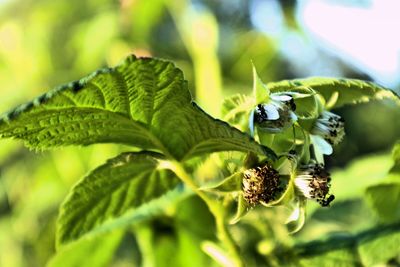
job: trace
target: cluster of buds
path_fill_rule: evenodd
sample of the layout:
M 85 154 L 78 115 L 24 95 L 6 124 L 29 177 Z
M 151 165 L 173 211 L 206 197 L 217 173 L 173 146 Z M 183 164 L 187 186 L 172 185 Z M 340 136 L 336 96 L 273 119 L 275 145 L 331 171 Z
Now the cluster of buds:
M 274 199 L 276 193 L 280 191 L 279 184 L 279 173 L 268 164 L 267 165 L 246 170 L 243 175 L 242 188 L 243 192 L 243 196 L 246 201 L 250 206 L 254 206 L 260 202 L 264 202 L 267 203 Z

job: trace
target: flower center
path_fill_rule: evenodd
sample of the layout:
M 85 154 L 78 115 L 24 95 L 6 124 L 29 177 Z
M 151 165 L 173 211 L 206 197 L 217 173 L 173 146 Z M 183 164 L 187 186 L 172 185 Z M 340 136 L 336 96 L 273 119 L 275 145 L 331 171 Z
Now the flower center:
M 247 203 L 254 207 L 257 204 L 262 201 L 267 203 L 274 199 L 277 192 L 279 192 L 279 173 L 268 164 L 267 165 L 246 170 L 243 175 L 242 188 L 243 192 L 243 196 Z

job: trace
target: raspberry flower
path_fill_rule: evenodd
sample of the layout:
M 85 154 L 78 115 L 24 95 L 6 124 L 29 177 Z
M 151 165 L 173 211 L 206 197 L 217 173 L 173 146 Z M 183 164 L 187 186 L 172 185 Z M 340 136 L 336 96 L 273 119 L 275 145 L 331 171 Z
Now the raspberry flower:
M 249 116 L 249 127 L 251 135 L 254 135 L 255 124 L 260 131 L 271 133 L 279 133 L 291 126 L 297 119 L 297 117 L 294 112 L 296 108 L 293 97 L 290 92 L 271 93 L 267 86 L 264 84 L 258 76 L 255 69 L 253 69 L 254 79 L 253 93 L 255 97 L 255 105 Z
M 344 129 L 344 120 L 339 116 L 331 112 L 327 111 L 323 111 L 320 117 L 316 121 L 311 131 L 311 139 L 313 143 L 316 147 L 319 152 L 323 154 L 328 155 L 332 154 L 333 150 L 332 146 L 339 144 L 342 140 L 345 134 Z
M 278 133 L 291 126 L 297 118 L 293 111 L 295 110 L 295 104 L 293 99 L 291 96 L 282 94 L 274 94 L 274 93 L 270 95 L 270 100 L 266 103 L 258 104 L 252 113 L 252 121 L 263 131 L 274 133 Z
M 334 195 L 329 194 L 331 178 L 329 173 L 327 172 L 322 164 L 311 163 L 309 164 L 300 166 L 296 174 L 294 181 L 296 188 L 305 198 L 309 199 L 313 199 L 317 201 L 320 205 L 324 207 L 329 205 L 334 199 Z

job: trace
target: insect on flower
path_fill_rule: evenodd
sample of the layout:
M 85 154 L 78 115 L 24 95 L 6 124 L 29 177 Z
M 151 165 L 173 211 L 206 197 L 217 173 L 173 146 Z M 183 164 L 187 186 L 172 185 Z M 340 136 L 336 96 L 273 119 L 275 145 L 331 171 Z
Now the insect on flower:
M 257 105 L 255 109 L 251 112 L 249 122 L 249 127 L 252 134 L 254 133 L 254 122 L 260 130 L 272 133 L 278 133 L 290 127 L 297 118 L 294 112 L 296 108 L 293 98 L 289 95 L 277 93 L 272 93 L 270 96 L 269 102 L 260 104 Z

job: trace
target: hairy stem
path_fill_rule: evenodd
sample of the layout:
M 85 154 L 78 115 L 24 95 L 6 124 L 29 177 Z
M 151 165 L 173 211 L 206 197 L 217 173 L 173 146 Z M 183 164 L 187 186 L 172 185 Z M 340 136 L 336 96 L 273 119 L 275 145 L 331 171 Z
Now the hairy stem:
M 171 170 L 191 189 L 206 203 L 209 209 L 215 218 L 216 221 L 217 233 L 219 240 L 223 243 L 234 263 L 234 266 L 239 267 L 243 266 L 239 251 L 230 233 L 227 228 L 227 223 L 225 217 L 225 209 L 221 203 L 211 198 L 204 192 L 198 189 L 198 187 L 184 168 L 180 162 L 174 161 L 163 161 L 160 165 L 160 167 L 166 168 Z

